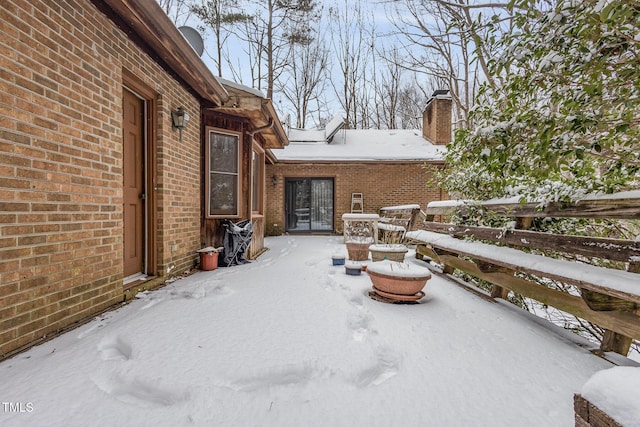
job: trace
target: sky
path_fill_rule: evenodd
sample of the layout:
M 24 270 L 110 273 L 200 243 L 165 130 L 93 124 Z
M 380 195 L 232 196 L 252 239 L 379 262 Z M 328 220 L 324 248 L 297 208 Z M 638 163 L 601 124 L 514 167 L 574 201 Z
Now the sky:
M 223 77 L 230 80 L 235 80 L 247 86 L 252 86 L 252 78 L 248 61 L 247 44 L 231 34 L 225 43 L 226 48 L 232 58 L 236 72 L 240 74 L 239 79 L 230 69 L 227 63 L 223 63 Z M 372 19 L 375 24 L 376 31 L 379 36 L 376 41 L 381 46 L 390 43 L 395 39 L 388 35 L 394 32 L 394 27 L 383 1 L 376 1 L 366 0 L 361 3 L 365 14 Z M 202 57 L 204 63 L 212 70 L 213 74 L 217 76 L 217 66 L 215 65 L 213 44 L 214 40 L 211 30 L 207 30 L 203 35 L 205 51 Z M 329 110 L 327 115 L 332 116 L 342 111 L 333 89 L 329 84 L 324 94 Z M 280 93 L 274 93 L 273 102 L 283 121 L 288 113 L 295 118 L 294 112 L 289 109 L 286 99 Z M 344 8 L 347 14 L 350 5 L 348 0 L 334 2 L 334 1 L 319 0 L 319 4 L 326 10 L 330 7 Z M 176 20 L 177 26 L 185 25 L 198 29 L 200 25 L 196 17 L 183 15 Z M 339 71 L 335 64 L 331 67 L 334 73 Z M 325 33 L 326 44 L 329 48 L 330 42 Z M 326 18 L 323 18 L 323 26 L 327 25 Z M 341 78 L 336 75 L 336 79 Z M 266 88 L 262 91 L 266 93 Z

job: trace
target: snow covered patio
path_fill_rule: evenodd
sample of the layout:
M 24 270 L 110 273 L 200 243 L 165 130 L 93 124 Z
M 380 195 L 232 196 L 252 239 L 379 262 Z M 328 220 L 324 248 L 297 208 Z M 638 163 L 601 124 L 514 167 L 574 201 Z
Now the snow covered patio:
M 25 410 L 0 412 L 0 424 L 15 426 L 184 426 L 574 426 L 573 396 L 595 372 L 614 366 L 588 352 L 589 343 L 505 303 L 492 303 L 436 275 L 425 285 L 426 296 L 419 305 L 391 305 L 372 300 L 367 295 L 371 285 L 367 275 L 347 276 L 343 267 L 331 264 L 331 254 L 347 252 L 340 236 L 287 236 L 265 239 L 270 250 L 250 264 L 197 273 L 149 293 L 134 302 L 0 364 L 0 395 L 3 402 L 20 402 Z M 421 264 L 409 252 L 406 260 Z

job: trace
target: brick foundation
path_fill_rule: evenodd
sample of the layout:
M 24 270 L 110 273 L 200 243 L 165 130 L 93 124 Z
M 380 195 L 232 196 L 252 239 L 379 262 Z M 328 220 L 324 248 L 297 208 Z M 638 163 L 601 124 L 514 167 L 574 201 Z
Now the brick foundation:
M 574 397 L 575 425 L 577 427 L 622 427 L 622 426 L 605 413 L 579 394 L 575 394 Z

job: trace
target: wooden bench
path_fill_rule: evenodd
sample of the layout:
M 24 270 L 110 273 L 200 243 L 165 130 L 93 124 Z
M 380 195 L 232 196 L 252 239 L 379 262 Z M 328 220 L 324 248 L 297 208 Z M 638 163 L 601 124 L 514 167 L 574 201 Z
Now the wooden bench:
M 415 230 L 421 211 L 420 205 L 415 204 L 407 205 L 384 207 L 380 209 L 379 214 L 380 218 L 378 223 L 379 237 L 380 242 L 385 243 L 401 243 L 404 239 L 406 231 Z
M 534 218 L 640 219 L 640 192 L 628 192 L 602 197 L 588 197 L 568 207 L 550 203 L 542 210 L 537 203 L 520 204 L 516 201 L 501 200 L 476 203 L 451 201 L 430 203 L 426 210 L 427 217 L 422 229 L 406 233 L 407 240 L 416 244 L 416 257 L 429 256 L 442 265 L 444 274 L 451 274 L 457 269 L 492 284 L 491 298 L 506 298 L 511 291 L 572 314 L 606 329 L 601 344 L 601 351 L 613 351 L 626 355 L 633 339 L 640 339 L 640 263 L 640 241 L 547 233 L 528 230 Z M 489 213 L 514 218 L 516 227 L 507 229 L 464 225 L 464 219 L 479 208 Z M 575 295 L 546 286 L 531 277 L 555 281 L 575 287 Z M 587 258 L 597 258 L 626 266 L 625 270 L 588 264 L 584 262 Z M 436 217 L 445 218 L 454 213 L 463 220 L 461 224 L 435 222 Z M 574 259 L 558 259 L 543 255 L 540 251 L 563 252 Z

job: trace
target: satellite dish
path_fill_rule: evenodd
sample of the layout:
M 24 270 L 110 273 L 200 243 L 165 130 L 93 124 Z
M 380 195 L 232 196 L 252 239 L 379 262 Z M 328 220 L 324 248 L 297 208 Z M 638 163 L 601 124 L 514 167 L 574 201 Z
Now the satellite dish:
M 191 27 L 187 26 L 182 26 L 178 28 L 179 30 L 187 40 L 189 43 L 199 56 L 202 56 L 204 49 L 204 45 L 203 40 L 201 36 L 198 31 Z

